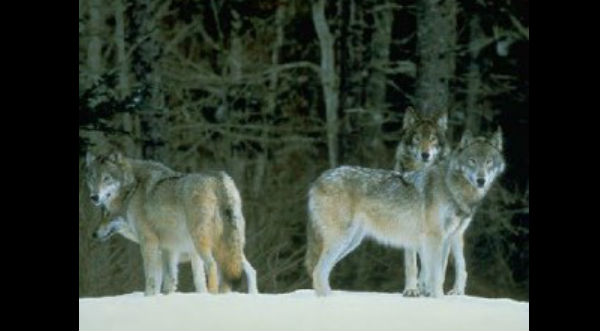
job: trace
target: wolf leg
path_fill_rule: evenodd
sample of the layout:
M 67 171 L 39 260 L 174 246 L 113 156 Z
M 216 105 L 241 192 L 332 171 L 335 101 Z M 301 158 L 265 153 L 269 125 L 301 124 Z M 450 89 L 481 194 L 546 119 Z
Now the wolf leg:
M 453 237 L 451 243 L 452 247 L 452 252 L 455 263 L 455 280 L 453 288 L 449 291 L 448 295 L 464 295 L 466 285 L 467 277 L 466 264 L 464 254 L 464 245 L 463 238 L 462 234 Z
M 204 264 L 200 256 L 195 253 L 190 253 L 191 265 L 192 267 L 193 279 L 196 291 L 196 292 L 203 293 L 207 292 L 206 275 L 204 269 Z
M 442 245 L 442 267 L 441 271 L 442 283 L 442 288 L 443 288 L 445 280 L 449 258 L 451 237 L 444 240 L 444 241 Z
M 219 278 L 217 264 L 212 254 L 213 242 L 210 235 L 212 229 L 209 220 L 215 215 L 207 209 L 199 209 L 196 218 L 200 220 L 197 225 L 190 225 L 188 222 L 188 227 L 192 236 L 195 249 L 197 254 L 199 254 L 204 264 L 204 270 L 206 273 L 208 292 L 213 294 L 217 294 L 219 290 Z M 188 219 L 193 219 L 192 217 L 188 217 Z
M 219 293 L 230 293 L 232 290 L 232 286 L 231 284 L 224 276 L 221 268 L 217 268 L 218 274 Z
M 447 239 L 444 243 L 442 251 L 443 262 L 442 265 L 442 272 L 445 277 L 445 275 L 447 270 L 449 258 L 450 248 L 450 244 L 449 244 L 452 239 L 450 238 Z
M 246 258 L 244 254 L 243 257 L 242 255 L 243 259 L 242 261 L 244 273 L 246 274 L 247 285 L 248 289 L 248 293 L 255 294 L 259 293 L 258 292 L 257 286 L 256 271 Z
M 347 242 L 342 242 L 337 245 L 328 245 L 324 244 L 324 248 L 319 257 L 313 273 L 313 286 L 318 296 L 325 296 L 331 294 L 331 289 L 329 283 L 329 275 L 335 264 L 337 258 L 346 248 Z
M 336 264 L 357 248 L 361 243 L 365 235 L 364 231 L 360 226 L 356 226 L 350 230 L 349 239 L 345 244 L 342 245 L 346 248 L 336 257 L 334 264 Z
M 422 259 L 421 262 L 422 270 L 419 274 L 418 281 L 418 290 L 422 296 L 431 296 L 431 290 L 428 283 L 429 279 L 426 272 L 424 272 L 428 266 L 422 262 L 424 261 Z M 442 247 L 442 255 L 443 259 L 442 266 L 442 288 L 444 281 L 448 263 L 449 253 L 449 244 L 446 240 Z
M 162 285 L 161 289 L 162 293 L 167 294 L 170 286 L 171 281 L 171 277 L 169 267 L 168 252 L 164 250 L 161 251 L 161 256 L 163 272 L 163 278 Z
M 421 296 L 430 296 L 431 294 L 429 287 L 429 265 L 425 261 L 423 250 L 418 252 L 417 257 L 419 259 L 421 268 L 418 272 L 419 276 L 418 277 L 418 289 Z
M 219 279 L 218 275 L 217 264 L 213 256 L 212 252 L 208 249 L 205 248 L 201 250 L 200 255 L 204 262 L 204 266 L 207 277 L 208 291 L 213 294 L 217 294 L 219 290 Z
M 329 284 L 328 278 L 331 271 L 335 265 L 360 245 L 365 235 L 364 229 L 357 224 L 355 224 L 342 235 L 341 235 L 337 245 L 330 246 L 328 250 L 326 247 L 329 246 L 325 244 L 313 273 L 313 285 L 318 295 L 325 295 L 329 294 L 331 290 Z
M 166 294 L 168 294 L 176 291 L 178 282 L 178 269 L 179 255 L 177 252 L 169 251 L 163 251 L 163 263 L 165 267 L 164 270 L 164 274 L 163 289 Z
M 422 263 L 425 274 L 425 278 L 426 287 L 433 297 L 439 298 L 443 296 L 443 279 L 444 279 L 442 270 L 443 268 L 443 239 L 439 236 L 432 236 L 425 239 L 425 244 L 422 253 Z
M 412 297 L 419 297 L 420 293 L 417 282 L 417 275 L 418 271 L 417 262 L 417 251 L 412 248 L 405 248 L 404 253 L 405 277 L 405 288 L 403 292 L 403 296 Z
M 155 295 L 159 293 L 162 281 L 162 268 L 161 253 L 157 241 L 153 240 L 143 240 L 140 242 L 143 260 L 145 276 L 145 296 Z

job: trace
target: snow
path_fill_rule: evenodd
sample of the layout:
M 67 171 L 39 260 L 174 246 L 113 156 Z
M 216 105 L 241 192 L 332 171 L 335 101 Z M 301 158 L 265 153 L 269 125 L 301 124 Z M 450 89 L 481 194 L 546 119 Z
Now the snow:
M 140 292 L 111 297 L 79 298 L 79 330 L 529 330 L 529 303 L 505 299 L 496 299 L 467 296 L 446 296 L 440 299 L 428 298 L 404 298 L 401 293 L 385 293 L 334 291 L 329 297 L 317 297 L 312 290 L 300 290 L 282 294 L 256 294 L 232 293 L 215 295 L 192 293 L 177 293 L 147 297 Z

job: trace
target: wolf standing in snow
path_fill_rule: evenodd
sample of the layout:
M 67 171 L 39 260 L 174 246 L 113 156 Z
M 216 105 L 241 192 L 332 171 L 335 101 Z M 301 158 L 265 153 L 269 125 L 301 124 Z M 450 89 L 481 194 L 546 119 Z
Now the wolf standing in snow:
M 176 172 L 157 162 L 126 158 L 119 153 L 113 153 L 107 156 L 95 156 L 88 153 L 86 160 L 88 171 L 88 184 L 93 204 L 104 207 L 113 220 L 119 217 L 130 227 L 120 227 L 116 222 L 117 230 L 129 234 L 130 239 L 139 241 L 143 259 L 145 278 L 145 296 L 159 293 L 162 280 L 162 259 L 166 259 L 169 281 L 176 282 L 178 258 L 183 254 L 189 254 L 197 292 L 217 293 L 219 285 L 219 278 L 228 283 L 239 279 L 243 270 L 246 275 L 249 292 L 256 293 L 256 272 L 245 257 L 243 250 L 245 242 L 245 222 L 243 217 L 240 195 L 232 179 L 225 172 L 187 174 Z M 176 283 L 166 287 L 171 291 L 176 288 Z
M 405 112 L 403 119 L 402 136 L 396 149 L 394 170 L 402 173 L 403 178 L 413 183 L 422 191 L 424 174 L 426 168 L 434 164 L 439 160 L 447 157 L 450 152 L 450 147 L 446 137 L 447 125 L 447 114 L 445 111 L 429 116 L 419 115 L 412 107 L 408 107 Z M 417 254 L 416 250 L 409 248 L 405 248 L 404 252 L 405 276 L 405 289 L 403 293 L 406 296 L 419 296 L 419 291 L 417 289 L 417 276 L 418 272 L 417 261 Z M 421 273 L 420 286 L 423 287 L 424 280 L 422 278 L 423 274 Z
M 436 297 L 443 296 L 445 260 L 451 242 L 455 258 L 462 258 L 462 236 L 475 210 L 496 178 L 504 170 L 504 160 L 502 154 L 502 136 L 499 129 L 489 140 L 483 137 L 473 138 L 468 132 L 464 134 L 459 147 L 448 158 L 426 169 L 422 190 L 412 183 L 407 183 L 398 172 L 386 170 L 344 166 L 326 171 L 313 183 L 309 191 L 309 205 L 308 244 L 305 264 L 313 280 L 313 286 L 319 296 L 330 293 L 329 275 L 335 264 L 356 248 L 367 235 L 384 244 L 418 250 L 422 262 L 422 270 L 427 292 Z M 459 289 L 463 280 L 457 280 Z
M 442 208 L 444 203 L 450 205 L 456 215 L 452 221 L 457 224 L 456 230 L 452 231 L 445 244 L 444 250 L 443 271 L 445 275 L 450 247 L 454 261 L 455 281 L 449 295 L 464 295 L 467 280 L 466 263 L 464 255 L 464 233 L 470 224 L 478 206 L 485 196 L 498 176 L 504 172 L 506 165 L 503 156 L 503 141 L 501 129 L 500 128 L 490 137 L 473 137 L 469 130 L 464 133 L 458 146 L 450 160 L 448 174 L 444 180 L 450 200 L 446 202 L 439 200 L 434 201 Z

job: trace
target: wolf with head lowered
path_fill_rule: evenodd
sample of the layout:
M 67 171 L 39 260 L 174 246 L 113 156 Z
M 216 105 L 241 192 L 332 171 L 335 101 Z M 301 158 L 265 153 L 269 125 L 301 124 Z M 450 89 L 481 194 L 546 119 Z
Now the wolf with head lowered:
M 177 172 L 157 162 L 128 158 L 117 152 L 106 155 L 88 154 L 86 158 L 87 172 L 87 181 L 93 203 L 105 209 L 108 216 L 96 232 L 96 236 L 108 236 L 115 231 L 140 244 L 145 276 L 145 296 L 159 293 L 164 275 L 170 282 L 165 286 L 169 293 L 176 289 L 178 263 L 181 255 L 191 260 L 195 286 L 198 292 L 218 293 L 219 282 L 227 284 L 238 281 L 245 272 L 249 292 L 257 293 L 256 272 L 244 255 L 245 235 L 245 222 L 242 212 L 241 197 L 232 179 L 225 172 L 185 173 Z M 163 261 L 166 267 L 163 276 Z

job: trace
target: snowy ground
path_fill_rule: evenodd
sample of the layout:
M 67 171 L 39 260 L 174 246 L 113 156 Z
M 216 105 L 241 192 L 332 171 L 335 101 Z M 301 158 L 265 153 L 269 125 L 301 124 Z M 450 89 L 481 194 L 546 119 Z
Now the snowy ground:
M 114 297 L 88 298 L 79 299 L 79 330 L 506 330 L 529 330 L 529 303 L 505 299 L 493 299 L 465 296 L 447 296 L 441 299 L 425 298 L 404 298 L 401 294 L 335 291 L 332 296 L 323 298 L 315 296 L 313 290 L 301 290 L 290 293 L 249 295 L 241 293 L 215 295 L 190 293 L 177 293 L 146 298 L 139 292 Z

